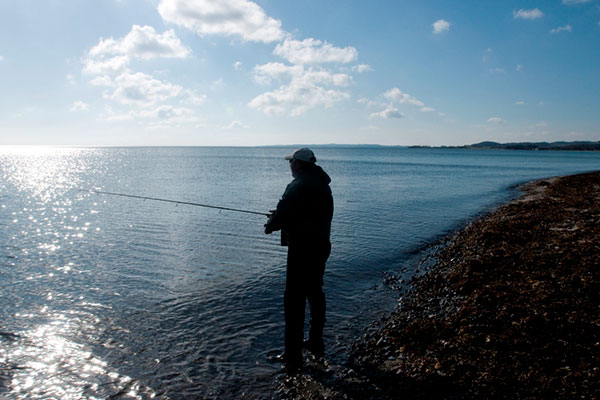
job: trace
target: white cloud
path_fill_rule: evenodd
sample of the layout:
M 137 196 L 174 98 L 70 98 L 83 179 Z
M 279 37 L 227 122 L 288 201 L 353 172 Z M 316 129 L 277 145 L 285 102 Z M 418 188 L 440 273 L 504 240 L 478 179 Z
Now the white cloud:
M 242 66 L 242 62 L 240 61 L 238 61 L 233 64 L 234 71 L 235 69 L 236 71 L 240 70 L 241 66 Z
M 396 106 L 398 104 L 406 104 L 419 107 L 419 111 L 424 113 L 437 111 L 434 108 L 427 106 L 422 102 L 409 94 L 402 92 L 399 88 L 395 87 L 383 93 L 382 97 L 378 101 L 374 101 L 364 98 L 359 99 L 358 102 L 369 107 L 373 107 L 377 106 L 386 108 L 383 110 L 378 112 L 374 112 L 369 115 L 369 118 L 381 118 L 385 119 L 398 118 L 402 118 L 403 116 Z
M 377 105 L 377 103 L 376 102 L 371 100 L 367 98 L 360 98 L 356 101 L 360 104 L 363 104 L 369 107 L 372 107 Z
M 1 54 L 0 57 L 0 62 L 4 60 L 4 58 Z
M 341 73 L 334 73 L 326 69 L 309 67 L 309 69 L 302 65 L 288 65 L 281 63 L 274 62 L 254 67 L 254 79 L 260 84 L 266 85 L 276 81 L 283 83 L 278 89 L 261 94 L 250 101 L 248 105 L 269 115 L 280 114 L 288 112 L 292 115 L 300 115 L 312 108 L 319 106 L 330 107 L 335 103 L 349 99 L 349 94 L 340 90 L 327 88 L 328 86 L 341 87 L 348 87 L 353 80 L 349 75 Z
M 525 102 L 521 100 L 522 101 L 516 101 L 515 104 L 518 105 L 525 105 Z
M 92 75 L 113 75 L 126 70 L 130 62 L 130 57 L 125 55 L 117 56 L 105 60 L 103 59 L 97 59 L 88 57 L 84 61 L 84 67 L 83 72 Z
M 398 118 L 402 118 L 403 116 L 398 109 L 392 106 L 388 106 L 385 110 L 379 112 L 371 113 L 369 117 L 370 119 L 377 118 L 387 119 Z
M 553 29 L 549 32 L 553 34 L 559 33 L 564 31 L 569 32 L 573 31 L 572 30 L 572 26 L 569 24 L 567 24 L 567 25 Z
M 72 112 L 82 111 L 86 111 L 89 109 L 89 105 L 86 103 L 82 101 L 76 101 L 71 105 L 69 110 Z
M 279 42 L 273 51 L 274 54 L 288 61 L 291 65 L 278 62 L 272 62 L 254 67 L 254 80 L 261 85 L 268 85 L 276 82 L 280 85 L 275 89 L 258 95 L 248 103 L 249 107 L 259 110 L 267 114 L 286 113 L 293 115 L 299 115 L 314 107 L 320 106 L 329 107 L 338 102 L 349 99 L 349 94 L 337 88 L 350 86 L 353 78 L 347 74 L 324 68 L 307 67 L 328 63 L 346 64 L 355 61 L 358 56 L 357 50 L 350 46 L 341 48 L 317 39 L 293 40 L 290 34 L 281 29 L 281 22 L 268 16 L 260 6 L 250 0 L 161 0 L 158 6 L 158 10 L 164 21 L 182 26 L 195 32 L 201 36 L 215 34 L 227 36 L 239 36 L 243 41 L 272 42 Z M 368 66 L 362 65 L 356 68 L 361 72 L 368 70 Z M 239 61 L 233 64 L 233 68 L 237 70 L 243 65 Z
M 338 86 L 345 87 L 349 86 L 352 82 L 352 78 L 349 75 L 341 73 L 334 73 L 336 74 L 331 74 L 331 80 L 333 84 L 333 85 Z
M 542 11 L 537 8 L 528 10 L 523 9 L 515 10 L 513 12 L 513 17 L 516 19 L 526 19 L 530 20 L 542 18 L 544 15 Z
M 188 90 L 185 90 L 182 96 L 183 100 L 187 101 L 189 104 L 196 105 L 200 105 L 204 103 L 207 97 L 206 95 L 202 94 L 197 94 L 195 91 L 187 89 Z
M 520 64 L 516 66 L 515 70 L 518 72 L 522 72 L 523 70 L 523 65 Z
M 268 16 L 260 6 L 253 2 L 246 0 L 161 0 L 158 6 L 158 12 L 165 21 L 184 27 L 195 32 L 201 36 L 212 34 L 218 34 L 227 36 L 238 35 L 245 41 L 270 42 L 280 41 L 286 34 L 281 28 L 281 22 Z
M 108 91 L 104 93 L 105 98 L 113 100 L 126 105 L 134 105 L 140 107 L 149 107 L 163 101 L 169 100 L 181 95 L 184 91 L 182 87 L 168 82 L 161 81 L 147 74 L 139 72 L 126 72 L 121 74 L 114 79 L 111 79 L 105 76 L 100 79 L 92 81 L 93 84 L 111 87 L 113 91 Z
M 142 120 L 148 123 L 150 127 L 157 126 L 166 127 L 180 124 L 197 122 L 198 120 L 193 111 L 184 107 L 177 107 L 170 105 L 161 105 L 154 108 L 138 110 L 130 110 L 129 112 L 121 114 L 115 112 L 111 109 L 107 107 L 105 116 L 106 120 L 112 122 L 129 121 Z
M 150 26 L 134 25 L 127 35 L 117 39 L 111 38 L 105 39 L 101 38 L 98 43 L 90 49 L 83 61 L 83 73 L 89 75 L 91 85 L 104 88 L 103 97 L 128 108 L 128 113 L 121 110 L 114 112 L 109 107 L 104 116 L 109 121 L 123 121 L 137 119 L 153 124 L 153 120 L 165 124 L 192 122 L 197 119 L 189 108 L 181 107 L 181 104 L 198 105 L 203 103 L 206 96 L 167 81 L 156 78 L 146 73 L 132 71 L 130 67 L 131 61 L 135 59 L 145 61 L 157 58 L 186 58 L 191 53 L 190 49 L 183 45 L 172 29 L 159 34 Z
M 305 71 L 304 70 L 292 79 L 295 81 L 300 82 L 304 85 L 331 85 L 341 87 L 346 87 L 350 85 L 353 79 L 349 75 L 341 73 L 332 73 L 326 70 L 316 70 L 310 69 Z
M 112 75 L 121 73 L 127 69 L 132 59 L 138 59 L 147 60 L 155 58 L 185 58 L 191 53 L 190 49 L 184 46 L 172 30 L 159 34 L 150 26 L 133 25 L 131 31 L 124 37 L 117 39 L 111 38 L 105 39 L 101 38 L 98 44 L 91 48 L 84 60 L 84 73 L 95 75 L 101 75 L 105 74 Z
M 255 75 L 254 77 L 257 82 L 261 84 L 270 84 L 273 80 L 282 81 L 289 80 L 300 83 L 304 86 L 317 85 L 331 85 L 343 87 L 349 86 L 352 80 L 349 75 L 341 73 L 333 73 L 324 69 L 318 69 L 308 68 L 298 65 L 289 66 L 282 63 L 268 63 L 254 68 Z
M 389 100 L 397 102 L 401 104 L 411 104 L 416 106 L 423 107 L 424 103 L 410 95 L 402 92 L 399 88 L 394 88 L 384 93 L 384 97 Z
M 222 128 L 222 129 L 227 130 L 235 129 L 236 128 L 240 128 L 245 129 L 249 127 L 245 125 L 240 121 L 236 120 L 235 120 L 230 123 Z
M 303 77 L 298 79 L 294 79 L 287 85 L 283 85 L 273 91 L 264 93 L 254 98 L 248 105 L 252 108 L 258 109 L 268 115 L 281 114 L 290 110 L 290 114 L 293 116 L 301 115 L 310 109 L 318 106 L 331 107 L 336 103 L 350 98 L 349 94 L 333 89 L 327 89 L 312 82 L 310 77 Z
M 433 28 L 433 33 L 435 34 L 439 34 L 444 32 L 449 31 L 451 24 L 447 21 L 443 19 L 439 19 L 432 24 Z
M 291 79 L 295 76 L 301 74 L 304 69 L 302 66 L 291 66 L 277 62 L 273 62 L 257 66 L 254 69 L 254 79 L 261 84 L 267 84 L 271 83 L 273 79 L 280 81 Z
M 90 81 L 91 84 L 95 86 L 113 86 L 113 80 L 110 76 L 106 75 L 102 75 L 95 78 Z
M 358 56 L 358 51 L 352 47 L 339 48 L 325 42 L 311 38 L 300 41 L 288 39 L 277 45 L 273 53 L 289 61 L 294 64 L 298 64 L 302 65 L 307 64 L 336 63 L 348 63 L 354 61 Z
M 498 117 L 489 117 L 487 121 L 488 123 L 499 124 L 503 124 L 505 122 L 502 118 Z
M 187 108 L 183 107 L 177 107 L 170 105 L 161 105 L 153 110 L 143 110 L 140 115 L 145 118 L 154 118 L 171 123 L 192 122 L 198 120 L 195 116 L 193 111 Z
M 349 94 L 337 88 L 352 85 L 352 76 L 331 69 L 308 67 L 320 64 L 345 64 L 355 61 L 359 52 L 353 47 L 336 47 L 327 42 L 311 38 L 303 40 L 294 40 L 288 32 L 282 30 L 280 21 L 268 16 L 262 8 L 254 2 L 249 0 L 159 0 L 158 11 L 164 21 L 184 27 L 202 36 L 209 35 L 238 36 L 243 40 L 268 43 L 279 42 L 272 53 L 286 60 L 292 65 L 276 62 L 272 62 L 254 67 L 254 80 L 263 86 L 277 82 L 279 86 L 275 89 L 258 95 L 248 103 L 249 107 L 259 110 L 267 114 L 286 113 L 293 115 L 299 115 L 314 107 L 320 106 L 329 107 L 337 102 L 349 99 Z M 359 65 L 354 71 L 364 72 L 370 69 L 367 65 Z M 239 70 L 243 64 L 239 61 L 233 64 L 234 70 Z
M 88 52 L 91 57 L 100 57 L 126 55 L 132 57 L 146 60 L 156 58 L 185 58 L 191 53 L 190 49 L 183 45 L 172 29 L 158 35 L 152 26 L 145 26 L 133 25 L 131 31 L 124 37 L 116 40 L 112 38 L 103 39 Z
M 373 70 L 370 65 L 366 64 L 361 64 L 356 66 L 355 66 L 351 69 L 354 71 L 359 72 L 357 73 L 369 72 L 373 71 Z

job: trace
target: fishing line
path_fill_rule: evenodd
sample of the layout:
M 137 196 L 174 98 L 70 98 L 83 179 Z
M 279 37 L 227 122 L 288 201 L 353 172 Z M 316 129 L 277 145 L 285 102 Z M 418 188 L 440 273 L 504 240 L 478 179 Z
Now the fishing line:
M 172 203 L 179 205 L 179 204 L 202 207 L 244 213 L 266 216 L 268 217 L 271 215 L 266 213 L 247 210 L 218 206 L 199 203 L 174 200 L 151 197 L 134 195 L 121 193 L 103 191 L 93 190 L 89 191 L 97 194 L 101 194 L 124 197 L 163 202 Z

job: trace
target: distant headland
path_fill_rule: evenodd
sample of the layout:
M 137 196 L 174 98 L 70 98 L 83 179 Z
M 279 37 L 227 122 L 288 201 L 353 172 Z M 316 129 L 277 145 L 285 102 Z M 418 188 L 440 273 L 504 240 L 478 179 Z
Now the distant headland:
M 479 143 L 461 146 L 409 146 L 409 148 L 453 148 L 476 149 L 492 149 L 515 150 L 565 150 L 588 151 L 600 151 L 600 141 L 595 142 L 589 141 L 579 141 L 567 142 L 563 141 L 553 142 L 525 142 L 501 143 L 490 141 L 485 141 Z
M 403 145 L 362 144 L 342 144 L 338 143 L 322 144 L 292 144 L 262 145 L 257 147 L 286 148 L 296 147 L 329 148 L 369 148 L 373 149 L 382 148 L 441 149 L 491 149 L 514 150 L 563 150 L 586 151 L 600 151 L 600 141 L 573 141 L 569 142 L 565 141 L 549 142 L 521 142 L 501 143 L 490 141 L 483 141 L 483 142 L 467 145 L 455 146 Z

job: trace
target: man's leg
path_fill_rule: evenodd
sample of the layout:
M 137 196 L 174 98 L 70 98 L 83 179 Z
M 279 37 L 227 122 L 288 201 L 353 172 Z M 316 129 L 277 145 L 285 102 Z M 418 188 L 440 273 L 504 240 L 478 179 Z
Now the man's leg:
M 308 292 L 308 299 L 310 307 L 311 317 L 309 336 L 309 340 L 304 346 L 315 355 L 320 356 L 324 355 L 323 330 L 326 319 L 325 316 L 326 303 L 325 305 L 325 296 L 322 290 L 321 286 L 313 288 Z
M 304 280 L 302 274 L 302 258 L 297 253 L 294 248 L 288 248 L 288 257 L 286 279 L 286 288 L 284 296 L 285 330 L 285 344 L 284 361 L 288 369 L 293 370 L 301 367 L 303 359 L 302 354 L 303 333 L 306 301 L 306 295 L 304 285 Z
M 304 346 L 315 355 L 320 356 L 324 355 L 323 330 L 326 319 L 326 302 L 324 293 L 322 289 L 323 283 L 323 277 L 327 260 L 329 256 L 331 247 L 328 244 L 321 249 L 319 249 L 318 256 L 312 267 L 312 276 L 307 285 L 307 297 L 310 305 L 311 319 L 309 335 L 309 340 Z
M 287 366 L 291 368 L 299 368 L 302 364 L 302 351 L 303 331 L 304 319 L 305 297 L 298 291 L 287 289 L 284 296 L 285 326 L 285 347 L 284 360 Z

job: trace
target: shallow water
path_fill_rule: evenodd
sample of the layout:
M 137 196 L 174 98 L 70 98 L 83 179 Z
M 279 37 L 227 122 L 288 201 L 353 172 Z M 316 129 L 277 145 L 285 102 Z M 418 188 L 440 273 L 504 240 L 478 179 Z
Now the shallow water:
M 265 148 L 0 148 L 0 395 L 14 399 L 61 398 L 210 398 L 269 397 L 275 389 L 280 365 L 271 360 L 282 348 L 283 325 L 282 298 L 285 275 L 285 248 L 280 247 L 278 235 L 264 236 L 262 216 L 93 194 L 87 190 L 94 189 L 217 205 L 265 212 L 273 208 L 291 177 L 283 157 L 291 148 Z M 449 149 L 362 148 L 316 148 L 319 163 L 331 176 L 336 208 L 332 230 L 333 249 L 324 280 L 329 312 L 326 332 L 327 358 L 342 364 L 354 338 L 359 336 L 373 319 L 396 303 L 382 282 L 382 273 L 408 267 L 418 250 L 473 217 L 516 194 L 509 188 L 520 182 L 550 176 L 599 169 L 600 153 L 572 152 L 482 151 Z

